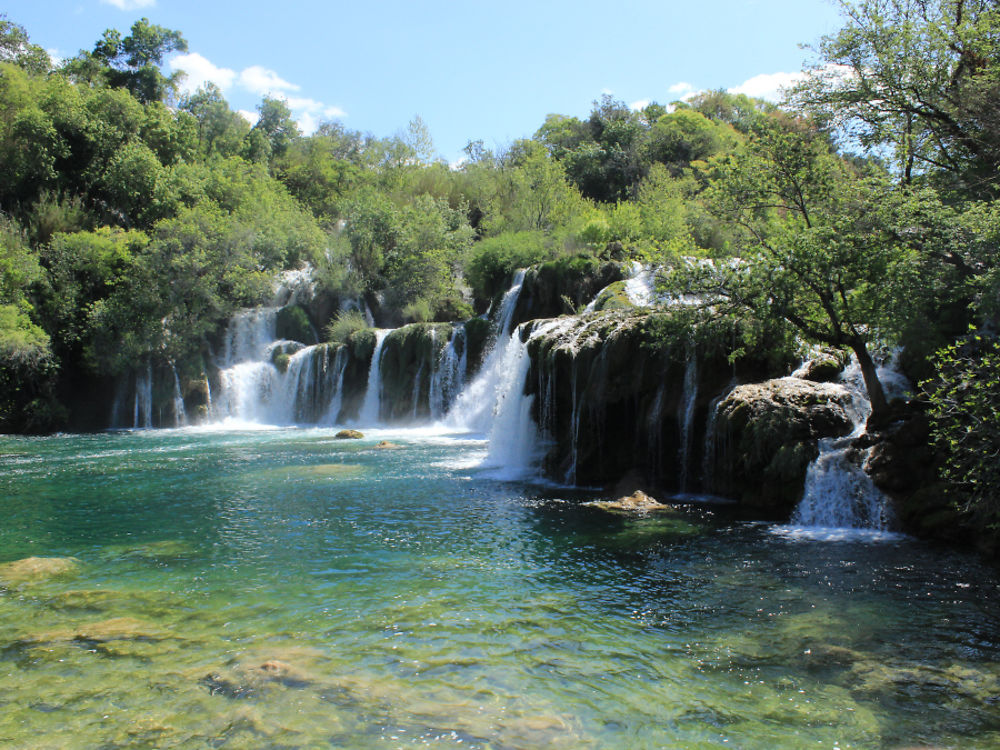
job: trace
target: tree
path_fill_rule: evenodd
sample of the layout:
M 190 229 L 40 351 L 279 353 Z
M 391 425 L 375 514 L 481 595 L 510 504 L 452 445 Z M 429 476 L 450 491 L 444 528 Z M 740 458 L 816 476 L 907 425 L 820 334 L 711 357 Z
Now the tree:
M 0 62 L 10 62 L 31 74 L 38 75 L 48 72 L 51 66 L 51 61 L 47 52 L 39 46 L 31 43 L 25 28 L 10 21 L 5 14 L 0 14 Z
M 774 120 L 751 141 L 743 154 L 728 157 L 719 163 L 709 196 L 715 211 L 743 230 L 737 246 L 739 257 L 727 262 L 689 264 L 679 274 L 693 291 L 707 295 L 706 304 L 717 313 L 748 311 L 762 319 L 780 319 L 792 324 L 807 341 L 852 350 L 858 360 L 876 419 L 888 414 L 888 404 L 871 352 L 871 345 L 889 337 L 894 330 L 893 301 L 887 292 L 894 273 L 910 260 L 907 250 L 893 238 L 878 210 L 889 188 L 884 176 L 874 173 L 863 176 L 832 152 L 827 139 L 804 122 Z
M 141 102 L 161 101 L 176 93 L 178 84 L 183 73 L 177 72 L 168 77 L 163 75 L 159 68 L 167 54 L 173 51 L 187 52 L 187 42 L 179 31 L 172 30 L 153 24 L 146 18 L 141 18 L 132 25 L 129 36 L 123 37 L 119 31 L 112 29 L 106 30 L 91 52 L 83 52 L 65 65 L 65 69 L 70 75 L 87 81 L 102 80 L 108 85 L 127 89 Z
M 1000 188 L 1000 8 L 990 0 L 840 0 L 846 23 L 838 33 L 822 38 L 809 76 L 792 91 L 791 101 L 803 111 L 821 117 L 872 154 L 889 149 L 901 180 L 909 184 L 920 174 L 936 173 L 950 178 L 959 189 L 980 196 L 995 195 Z
M 960 342 L 942 349 L 935 358 L 936 372 L 934 379 L 923 384 L 931 405 L 930 413 L 936 442 L 946 457 L 943 473 L 960 508 L 985 527 L 995 532 L 1000 526 L 1000 427 L 995 417 L 1000 407 L 1000 343 L 980 333 L 973 333 Z
M 268 153 L 268 160 L 282 157 L 292 142 L 300 136 L 300 131 L 291 116 L 291 111 L 284 99 L 265 96 L 257 108 L 260 116 L 257 122 L 251 130 L 251 135 L 258 133 L 264 136 L 269 146 Z

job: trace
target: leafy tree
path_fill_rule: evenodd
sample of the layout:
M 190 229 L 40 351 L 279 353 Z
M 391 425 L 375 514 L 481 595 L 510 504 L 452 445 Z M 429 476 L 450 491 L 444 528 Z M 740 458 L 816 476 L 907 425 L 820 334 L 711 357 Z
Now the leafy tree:
M 995 416 L 1000 407 L 1000 342 L 978 333 L 974 333 L 962 341 L 944 348 L 935 357 L 936 377 L 923 385 L 928 394 L 934 437 L 945 458 L 943 473 L 959 506 L 977 523 L 995 533 L 1000 527 L 1000 427 Z
M 221 89 L 213 83 L 207 83 L 192 94 L 181 100 L 181 109 L 191 113 L 197 123 L 199 148 L 202 156 L 207 157 L 217 154 L 221 156 L 234 156 L 238 153 L 245 137 L 250 130 L 250 125 L 241 114 L 230 109 Z
M 47 73 L 51 66 L 51 61 L 47 52 L 41 47 L 30 42 L 29 37 L 24 27 L 14 23 L 4 14 L 0 14 L 0 62 L 9 62 L 23 69 L 29 73 L 37 75 Z
M 145 17 L 133 23 L 128 36 L 123 37 L 119 31 L 111 29 L 106 31 L 90 53 L 82 52 L 75 60 L 67 62 L 66 71 L 90 81 L 96 77 L 113 87 L 125 88 L 142 103 L 161 101 L 175 93 L 182 73 L 177 72 L 168 77 L 163 75 L 159 68 L 167 54 L 174 51 L 188 51 L 187 43 L 181 33 L 153 24 Z
M 259 116 L 258 121 L 251 130 L 251 135 L 260 134 L 264 136 L 268 145 L 266 155 L 267 160 L 282 157 L 291 144 L 301 134 L 291 116 L 291 112 L 287 104 L 283 99 L 265 96 L 258 108 Z M 254 161 L 262 160 L 255 157 Z
M 886 292 L 894 275 L 911 260 L 907 252 L 892 236 L 876 210 L 888 188 L 884 177 L 874 174 L 862 179 L 849 165 L 832 153 L 826 138 L 803 123 L 774 121 L 752 141 L 744 153 L 721 161 L 710 195 L 716 210 L 743 230 L 738 240 L 739 259 L 711 264 L 699 263 L 686 266 L 679 276 L 693 282 L 690 289 L 709 295 L 707 301 L 717 312 L 748 311 L 763 319 L 782 319 L 793 325 L 806 340 L 853 351 L 859 361 L 875 418 L 886 416 L 889 407 L 871 353 L 872 345 L 888 338 L 895 329 L 894 302 Z
M 979 196 L 996 194 L 1000 169 L 1000 6 L 988 0 L 840 0 L 846 23 L 838 33 L 822 39 L 811 75 L 793 91 L 792 100 L 799 108 L 827 119 L 868 151 L 878 153 L 888 146 L 902 180 L 909 184 L 916 175 L 934 173 L 950 177 L 960 189 Z

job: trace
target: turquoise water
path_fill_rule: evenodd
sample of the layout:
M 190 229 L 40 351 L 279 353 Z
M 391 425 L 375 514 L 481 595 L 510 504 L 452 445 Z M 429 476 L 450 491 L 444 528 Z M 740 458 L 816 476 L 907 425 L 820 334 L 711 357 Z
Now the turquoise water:
M 330 430 L 284 430 L 245 432 L 155 431 L 0 441 L 0 746 L 15 748 L 393 748 L 397 747 L 560 748 L 886 748 L 919 746 L 1000 747 L 1000 602 L 997 571 L 971 556 L 902 538 L 820 540 L 780 527 L 741 520 L 721 505 L 690 505 L 659 514 L 629 515 L 584 505 L 585 493 L 498 481 L 473 468 L 484 446 L 425 432 L 374 434 L 361 441 L 335 441 Z M 30 557 L 62 558 L 54 562 L 17 563 Z M 398 447 L 375 449 L 387 437 Z

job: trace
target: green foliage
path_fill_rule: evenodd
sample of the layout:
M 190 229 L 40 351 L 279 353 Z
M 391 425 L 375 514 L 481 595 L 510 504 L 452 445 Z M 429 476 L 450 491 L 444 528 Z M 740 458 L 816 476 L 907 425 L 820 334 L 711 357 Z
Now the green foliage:
M 5 14 L 0 14 L 0 62 L 9 62 L 21 68 L 30 73 L 38 75 L 48 72 L 51 63 L 48 53 L 41 47 L 30 42 L 27 32 L 23 27 L 10 21 Z
M 338 344 L 346 344 L 356 332 L 366 330 L 370 327 L 363 313 L 358 310 L 345 310 L 338 313 L 330 323 L 325 327 L 324 332 L 326 341 Z
M 307 344 L 317 343 L 313 328 L 306 310 L 298 305 L 290 305 L 282 308 L 278 311 L 276 322 L 276 334 L 279 339 L 287 339 Z
M 944 455 L 943 478 L 948 481 L 955 501 L 979 526 L 995 532 L 1000 530 L 1000 425 L 995 418 L 1000 406 L 1000 341 L 973 333 L 964 340 L 940 350 L 935 359 L 937 374 L 933 380 L 923 384 L 930 402 L 933 438 Z
M 809 76 L 794 90 L 792 99 L 797 106 L 826 120 L 871 153 L 890 152 L 901 179 L 908 183 L 922 173 L 977 196 L 996 195 L 1000 170 L 1000 66 L 997 41 L 1000 36 L 1000 10 L 995 3 L 958 0 L 840 0 L 846 23 L 837 33 L 823 38 L 818 48 L 818 59 Z
M 473 291 L 474 296 L 479 299 L 491 299 L 505 290 L 514 271 L 552 258 L 554 254 L 552 243 L 545 233 L 522 231 L 506 233 L 482 240 L 475 244 L 470 254 L 465 270 L 466 279 Z

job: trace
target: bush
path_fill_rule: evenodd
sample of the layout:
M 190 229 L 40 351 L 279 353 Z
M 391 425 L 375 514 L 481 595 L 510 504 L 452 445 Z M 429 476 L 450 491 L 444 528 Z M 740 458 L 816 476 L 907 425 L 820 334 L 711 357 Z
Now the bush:
M 368 323 L 363 313 L 357 310 L 346 310 L 338 313 L 332 321 L 328 323 L 324 330 L 327 341 L 338 344 L 343 344 L 347 342 L 351 335 L 369 327 Z
M 965 340 L 940 350 L 934 361 L 937 371 L 936 379 L 923 384 L 931 402 L 932 437 L 945 457 L 942 473 L 960 509 L 986 528 L 1000 530 L 1000 422 L 995 418 L 1000 409 L 1000 342 L 974 333 Z
M 502 234 L 496 237 L 485 239 L 476 244 L 472 250 L 466 269 L 466 278 L 477 299 L 488 300 L 505 290 L 509 279 L 515 270 L 539 263 L 553 257 L 554 253 L 549 240 L 543 233 L 522 231 Z

